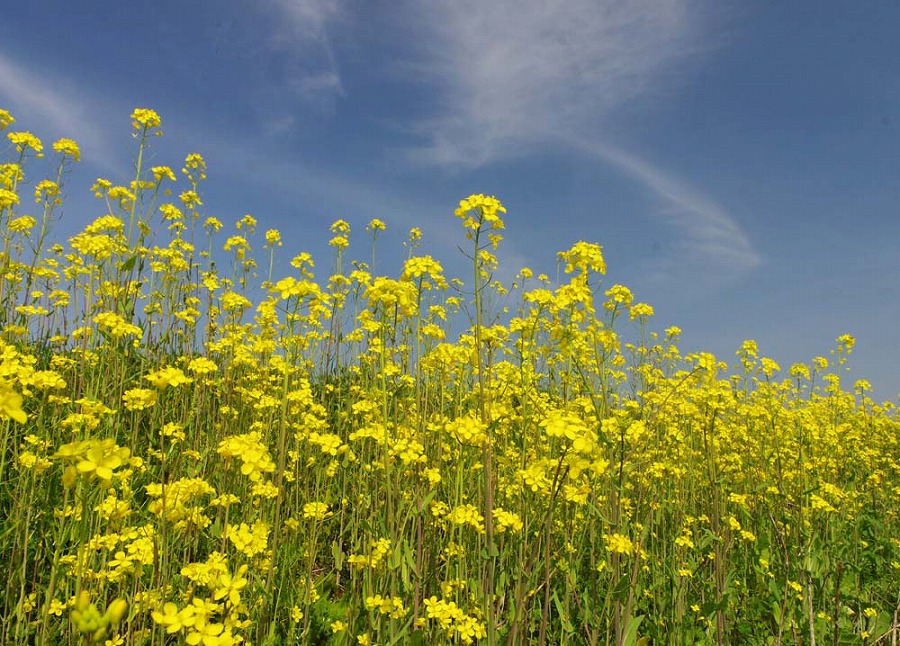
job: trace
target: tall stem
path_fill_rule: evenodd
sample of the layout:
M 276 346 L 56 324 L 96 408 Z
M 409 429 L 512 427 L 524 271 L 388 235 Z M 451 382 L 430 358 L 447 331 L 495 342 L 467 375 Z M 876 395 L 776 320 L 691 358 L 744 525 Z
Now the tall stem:
M 494 619 L 494 588 L 496 549 L 494 538 L 493 515 L 494 504 L 493 459 L 491 428 L 491 408 L 488 403 L 485 384 L 486 378 L 484 369 L 485 363 L 482 356 L 484 315 L 483 292 L 485 287 L 482 262 L 480 255 L 480 240 L 483 223 L 483 219 L 474 233 L 474 245 L 475 251 L 473 260 L 475 316 L 474 332 L 475 342 L 475 365 L 478 389 L 481 421 L 488 427 L 487 438 L 483 446 L 483 454 L 485 525 L 487 556 L 486 569 L 484 573 L 485 614 L 486 618 L 488 644 L 496 644 L 496 633 Z

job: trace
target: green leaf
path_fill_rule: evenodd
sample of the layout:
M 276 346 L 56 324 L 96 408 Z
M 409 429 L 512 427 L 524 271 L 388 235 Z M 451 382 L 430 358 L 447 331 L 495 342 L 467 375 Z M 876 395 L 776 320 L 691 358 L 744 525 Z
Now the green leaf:
M 627 627 L 622 642 L 622 646 L 637 646 L 640 644 L 647 644 L 648 637 L 638 638 L 638 630 L 644 616 L 633 617 L 629 616 L 626 625 Z
M 136 263 L 137 259 L 137 255 L 133 255 L 123 262 L 120 269 L 124 272 L 130 272 L 134 267 Z

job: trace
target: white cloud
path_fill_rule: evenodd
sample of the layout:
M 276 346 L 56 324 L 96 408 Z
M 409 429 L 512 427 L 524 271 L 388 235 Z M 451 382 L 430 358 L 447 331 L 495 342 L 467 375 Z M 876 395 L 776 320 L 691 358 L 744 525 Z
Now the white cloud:
M 698 27 L 685 0 L 643 0 L 624 2 L 613 0 L 496 0 L 488 3 L 475 0 L 460 0 L 430 4 L 416 15 L 422 22 L 422 69 L 444 95 L 447 110 L 423 126 L 432 140 L 425 153 L 439 163 L 481 164 L 508 153 L 510 147 L 539 138 L 602 129 L 610 113 L 630 99 L 651 92 L 663 72 L 691 51 Z
M 340 0 L 276 0 L 275 4 L 289 22 L 291 27 L 307 39 L 322 41 L 327 40 L 326 29 L 326 23 L 338 15 L 340 11 Z
M 66 89 L 64 84 L 48 77 L 46 73 L 37 73 L 22 66 L 0 52 L 0 93 L 5 107 L 11 110 L 14 116 L 28 115 L 30 119 L 35 117 L 47 123 L 41 125 L 55 133 L 54 137 L 70 137 L 79 142 L 84 159 L 107 169 L 114 168 L 114 147 L 97 124 L 103 119 L 92 113 L 86 101 L 76 98 L 76 93 Z
M 428 4 L 414 18 L 424 26 L 417 68 L 443 95 L 445 110 L 418 125 L 417 131 L 428 144 L 412 153 L 416 160 L 450 167 L 473 168 L 501 158 L 526 153 L 536 144 L 551 141 L 575 147 L 623 171 L 661 201 L 665 208 L 661 212 L 681 230 L 692 255 L 710 265 L 741 272 L 758 264 L 760 258 L 735 218 L 700 192 L 632 154 L 606 144 L 613 119 L 629 101 L 672 89 L 689 58 L 701 52 L 709 37 L 704 32 L 704 10 L 691 0 L 516 0 L 458 0 Z
M 270 43 L 273 50 L 287 55 L 290 59 L 285 66 L 285 76 L 283 89 L 289 90 L 294 98 L 319 107 L 330 105 L 336 98 L 344 95 L 345 91 L 328 31 L 328 25 L 342 15 L 341 0 L 277 0 L 270 4 L 261 4 L 276 20 Z
M 641 159 L 615 147 L 603 145 L 598 146 L 580 145 L 582 149 L 610 163 L 647 187 L 663 201 L 662 214 L 668 216 L 687 238 L 687 247 L 693 253 L 701 257 L 708 263 L 737 272 L 751 269 L 761 263 L 761 258 L 738 222 L 725 209 L 694 189 Z

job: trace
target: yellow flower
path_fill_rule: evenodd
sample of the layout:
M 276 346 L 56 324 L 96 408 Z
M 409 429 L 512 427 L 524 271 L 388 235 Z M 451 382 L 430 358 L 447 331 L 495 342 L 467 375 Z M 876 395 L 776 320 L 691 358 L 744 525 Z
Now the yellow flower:
M 205 357 L 197 357 L 192 359 L 188 365 L 188 370 L 193 373 L 199 375 L 207 375 L 216 372 L 218 368 L 215 362 Z
M 606 309 L 613 310 L 619 305 L 630 306 L 633 300 L 633 295 L 629 288 L 623 285 L 617 285 L 619 284 L 613 286 L 605 292 L 606 297 L 609 299 L 604 306 Z
M 19 423 L 25 423 L 28 419 L 27 415 L 22 408 L 23 399 L 21 395 L 12 389 L 12 387 L 0 379 L 0 419 L 12 419 Z
M 485 223 L 496 229 L 504 229 L 504 223 L 498 214 L 506 213 L 506 209 L 496 197 L 479 194 L 473 194 L 461 201 L 455 212 L 456 216 L 464 220 L 464 226 L 473 231 L 478 229 Z
M 81 158 L 80 148 L 74 140 L 67 138 L 62 138 L 54 142 L 52 146 L 55 152 L 59 153 L 65 156 L 71 157 L 74 161 L 79 162 Z
M 487 425 L 482 422 L 475 415 L 471 413 L 463 417 L 458 418 L 445 424 L 445 431 L 462 444 L 474 446 L 481 446 L 488 441 L 487 429 Z
M 4 188 L 0 188 L 0 210 L 8 208 L 19 203 L 19 196 L 12 191 Z
M 217 600 L 226 599 L 234 608 L 241 604 L 240 593 L 248 584 L 248 580 L 244 576 L 248 569 L 248 565 L 244 564 L 232 575 L 227 572 L 220 574 L 215 586 L 214 599 Z
M 188 633 L 185 639 L 186 643 L 192 646 L 229 646 L 235 642 L 230 630 L 224 632 L 226 627 L 222 624 L 213 622 L 209 623 L 204 620 L 196 623 L 193 630 Z
M 317 520 L 324 520 L 329 516 L 328 505 L 321 502 L 311 502 L 305 504 L 303 507 L 303 514 L 305 518 Z
M 136 131 L 148 131 L 154 128 L 159 128 L 161 124 L 161 120 L 157 112 L 151 109 L 137 108 L 131 113 L 132 124 Z
M 180 369 L 173 367 L 166 367 L 143 377 L 159 390 L 163 390 L 169 386 L 174 387 L 191 383 L 193 379 L 185 375 Z
M 202 205 L 203 203 L 196 191 L 192 190 L 182 192 L 179 196 L 179 198 L 187 209 L 193 209 L 197 206 Z
M 493 510 L 493 514 L 495 521 L 495 528 L 499 534 L 509 530 L 516 532 L 523 530 L 523 523 L 519 515 L 513 512 L 506 511 L 498 507 Z
M 635 548 L 634 544 L 628 537 L 618 533 L 604 535 L 604 541 L 608 552 L 621 554 L 630 555 L 634 552 Z
M 147 389 L 137 388 L 128 390 L 123 393 L 123 404 L 126 409 L 130 411 L 136 411 L 151 407 L 156 403 L 157 395 L 155 391 Z
M 279 231 L 275 229 L 270 229 L 266 231 L 265 236 L 266 243 L 271 247 L 276 246 L 281 246 L 282 244 L 281 235 Z
M 4 130 L 16 120 L 7 110 L 1 109 L 0 108 L 0 131 Z
M 201 180 L 206 179 L 206 162 L 199 153 L 191 153 L 186 156 L 185 161 L 185 165 L 182 170 L 184 174 L 190 177 L 196 175 L 191 171 L 199 171 L 199 175 L 195 178 Z
M 12 132 L 7 134 L 9 141 L 16 146 L 17 152 L 22 153 L 30 147 L 36 153 L 38 157 L 42 156 L 43 146 L 42 141 L 29 132 Z
M 8 222 L 8 228 L 11 232 L 22 233 L 30 232 L 37 223 L 36 219 L 30 216 L 21 216 Z
M 470 504 L 465 504 L 453 508 L 447 516 L 447 520 L 453 524 L 458 525 L 469 525 L 481 533 L 485 532 L 484 525 L 484 519 L 476 507 Z
M 126 321 L 123 317 L 118 314 L 110 312 L 101 312 L 94 317 L 93 321 L 98 328 L 106 332 L 116 338 L 126 336 L 130 336 L 139 337 L 143 335 L 143 330 L 139 327 Z
M 645 303 L 637 303 L 630 309 L 629 316 L 631 320 L 638 318 L 645 319 L 654 316 L 654 309 L 649 305 Z
M 113 439 L 108 438 L 101 440 L 90 440 L 86 442 L 86 450 L 82 453 L 81 458 L 76 464 L 76 469 L 78 473 L 99 479 L 104 482 L 111 480 L 114 470 L 125 464 L 130 456 L 130 448 L 117 446 Z
M 156 166 L 151 168 L 151 173 L 153 174 L 155 182 L 159 182 L 163 179 L 167 179 L 173 182 L 176 182 L 176 177 L 172 169 L 167 166 Z
M 342 236 L 336 236 L 331 239 L 328 244 L 334 247 L 339 250 L 346 249 L 349 245 L 349 241 L 346 236 L 340 235 Z
M 236 526 L 232 525 L 227 528 L 225 534 L 238 551 L 249 557 L 253 557 L 263 552 L 267 547 L 269 528 L 268 523 L 262 522 L 257 522 L 251 526 L 245 523 L 242 523 Z
M 260 480 L 263 473 L 273 473 L 276 467 L 267 448 L 262 442 L 262 435 L 258 432 L 251 433 L 228 437 L 219 444 L 217 452 L 225 458 L 240 457 L 242 462 L 241 473 L 249 477 L 251 481 L 256 482 Z
M 602 252 L 602 247 L 598 244 L 579 241 L 568 250 L 557 254 L 560 259 L 566 263 L 564 270 L 567 275 L 577 270 L 582 274 L 586 274 L 589 270 L 601 274 L 606 274 L 606 264 Z

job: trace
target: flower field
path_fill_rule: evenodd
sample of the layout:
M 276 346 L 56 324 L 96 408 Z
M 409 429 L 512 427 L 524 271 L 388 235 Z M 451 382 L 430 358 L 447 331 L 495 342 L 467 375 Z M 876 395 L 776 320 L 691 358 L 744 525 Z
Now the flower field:
M 468 276 L 447 277 L 439 260 L 416 254 L 424 233 L 413 228 L 402 251 L 376 249 L 382 220 L 367 224 L 373 264 L 349 259 L 350 224 L 340 219 L 330 229 L 333 257 L 318 261 L 248 215 L 230 226 L 203 212 L 204 160 L 190 153 L 179 170 L 144 163 L 162 124 L 156 112 L 140 108 L 131 115 L 135 145 L 135 179 L 124 186 L 99 178 L 91 188 L 102 215 L 66 241 L 52 235 L 79 147 L 69 138 L 45 145 L 0 109 L 6 154 L 0 167 L 0 565 L 0 644 L 382 645 L 401 644 L 897 644 L 900 633 L 900 423 L 895 405 L 872 401 L 867 382 L 841 383 L 855 339 L 842 335 L 827 355 L 783 369 L 746 340 L 731 365 L 708 353 L 681 353 L 678 328 L 653 331 L 652 310 L 623 285 L 604 285 L 605 264 L 600 245 L 578 241 L 546 275 L 523 267 L 512 285 L 495 281 L 506 210 L 496 198 L 472 194 L 454 212 L 467 235 Z M 373 274 L 375 251 L 406 257 L 396 277 Z M 290 276 L 272 275 L 281 254 L 290 259 Z

